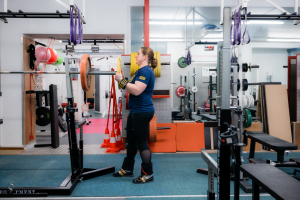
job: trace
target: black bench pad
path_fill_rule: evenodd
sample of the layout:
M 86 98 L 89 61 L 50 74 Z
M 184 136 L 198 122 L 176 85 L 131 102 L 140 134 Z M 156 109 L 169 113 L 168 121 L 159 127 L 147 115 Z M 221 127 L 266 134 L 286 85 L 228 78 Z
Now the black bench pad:
M 253 181 L 276 199 L 295 200 L 300 200 L 300 182 L 296 179 L 277 168 L 271 165 L 267 164 L 261 164 L 257 165 L 253 164 L 243 164 L 241 167 L 241 171 Z
M 249 138 L 254 141 L 259 143 L 276 151 L 292 150 L 296 150 L 298 149 L 297 145 L 293 144 L 283 140 L 270 135 L 262 132 L 248 131 L 250 132 L 247 132 Z
M 300 164 L 300 158 L 291 158 L 290 161 L 293 161 L 297 163 L 298 164 Z

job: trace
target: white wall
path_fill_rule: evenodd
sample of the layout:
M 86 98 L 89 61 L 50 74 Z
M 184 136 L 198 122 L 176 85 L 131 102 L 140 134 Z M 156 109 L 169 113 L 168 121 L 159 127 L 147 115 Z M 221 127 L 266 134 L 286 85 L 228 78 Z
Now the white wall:
M 21 39 L 23 35 L 27 33 L 50 34 L 69 34 L 69 19 L 9 19 L 7 24 L 0 22 L 0 40 L 1 44 L 0 51 L 1 58 L 0 59 L 2 70 L 7 71 L 18 71 L 23 70 L 22 61 L 23 63 L 23 48 Z M 137 0 L 126 0 L 102 1 L 90 0 L 86 2 L 86 18 L 87 24 L 82 26 L 84 34 L 125 34 L 125 40 L 126 42 L 125 51 L 130 53 L 130 6 L 141 6 L 144 2 Z M 0 99 L 0 118 L 5 121 L 0 127 L 0 147 L 23 147 L 23 92 L 23 82 L 22 75 L 1 75 L 1 82 L 3 95 Z M 8 3 L 8 9 L 15 11 L 22 10 L 25 12 L 54 12 L 58 10 L 61 12 L 66 12 L 66 9 L 55 1 L 24 0 L 10 0 Z M 79 7 L 82 7 L 82 1 L 75 0 Z M 3 11 L 3 1 L 0 1 L 0 10 Z
M 255 48 L 252 52 L 252 61 L 260 65 L 259 72 L 259 76 L 257 80 L 259 82 L 267 82 L 267 74 L 268 70 L 272 75 L 272 82 L 280 82 L 284 85 L 288 84 L 287 83 L 287 69 L 282 67 L 287 65 L 288 55 L 286 49 L 277 49 L 263 48 L 259 49 Z

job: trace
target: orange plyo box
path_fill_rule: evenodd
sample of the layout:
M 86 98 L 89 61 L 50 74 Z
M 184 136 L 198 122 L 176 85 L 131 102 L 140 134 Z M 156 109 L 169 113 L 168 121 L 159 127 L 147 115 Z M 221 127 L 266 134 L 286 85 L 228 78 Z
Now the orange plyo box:
M 149 149 L 150 147 L 151 152 L 171 152 L 175 153 L 176 151 L 176 124 L 172 123 L 157 123 L 157 127 L 170 127 L 170 129 L 162 130 L 157 130 L 157 142 L 153 142 L 149 144 Z
M 204 129 L 204 123 L 177 123 L 176 141 L 177 151 L 201 151 L 201 148 L 205 148 Z

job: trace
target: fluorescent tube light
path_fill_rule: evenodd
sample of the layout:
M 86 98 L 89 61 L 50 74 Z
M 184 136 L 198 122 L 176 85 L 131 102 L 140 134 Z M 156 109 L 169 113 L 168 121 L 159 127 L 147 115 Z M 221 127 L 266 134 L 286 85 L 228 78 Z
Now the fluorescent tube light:
M 284 22 L 282 21 L 264 21 L 256 20 L 253 20 L 249 21 L 248 20 L 247 25 L 248 23 L 249 22 L 251 23 L 249 24 L 284 24 Z
M 247 21 L 247 24 L 268 24 L 273 25 L 271 24 L 275 25 L 273 24 L 277 25 L 284 24 L 284 22 L 282 21 L 266 21 L 254 20 L 250 20 L 252 21 Z M 244 24 L 244 21 L 242 21 L 241 24 Z M 232 25 L 234 23 L 232 20 Z
M 267 41 L 278 42 L 300 42 L 300 39 L 267 39 Z
M 186 23 L 186 22 L 182 21 L 176 21 L 178 22 L 174 21 L 149 21 L 149 24 L 162 25 L 185 25 Z M 199 21 L 195 22 L 195 25 L 200 25 L 204 23 L 202 22 L 197 22 Z M 193 25 L 193 22 L 189 21 L 190 22 L 187 22 L 187 25 Z
M 168 42 L 172 41 L 177 42 L 181 42 L 185 40 L 183 39 L 149 39 L 149 41 L 157 41 Z

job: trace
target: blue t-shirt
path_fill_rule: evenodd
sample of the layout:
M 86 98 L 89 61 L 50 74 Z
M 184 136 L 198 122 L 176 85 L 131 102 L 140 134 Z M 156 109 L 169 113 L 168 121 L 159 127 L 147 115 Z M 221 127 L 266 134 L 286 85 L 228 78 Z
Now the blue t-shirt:
M 154 107 L 152 102 L 152 98 L 155 80 L 154 72 L 153 71 L 149 65 L 146 66 L 141 68 L 140 68 L 131 79 L 129 82 L 135 85 L 135 81 L 139 81 L 145 83 L 147 86 L 145 90 L 139 95 L 137 96 L 130 94 L 129 97 L 129 108 L 131 113 L 139 113 L 150 112 L 154 112 Z

